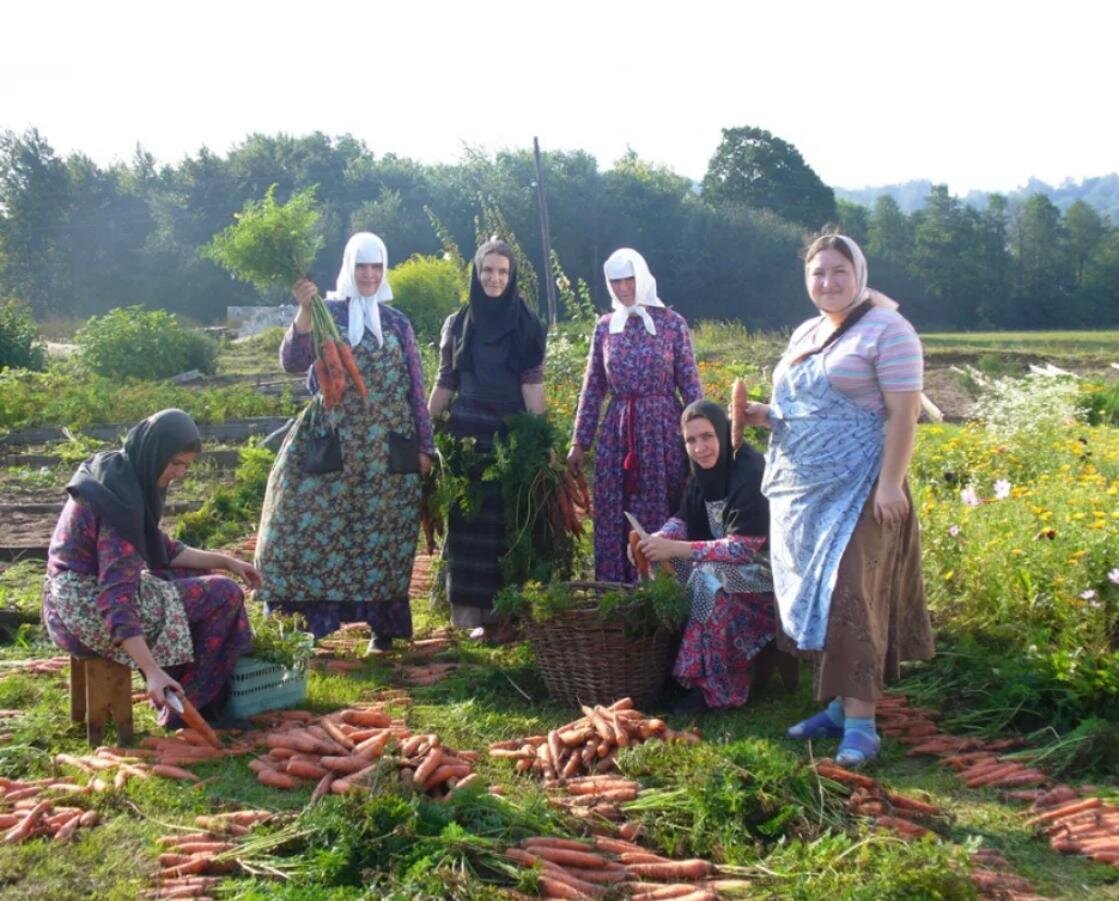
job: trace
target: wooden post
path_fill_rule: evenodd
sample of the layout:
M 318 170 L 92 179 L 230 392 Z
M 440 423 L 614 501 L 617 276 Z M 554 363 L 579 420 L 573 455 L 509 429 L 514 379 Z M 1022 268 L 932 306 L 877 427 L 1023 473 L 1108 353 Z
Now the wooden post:
M 84 659 L 70 656 L 70 710 L 72 722 L 84 722 L 86 711 L 86 696 L 85 663 Z
M 131 671 L 128 667 L 106 658 L 91 658 L 84 661 L 86 693 L 85 708 L 88 742 L 92 748 L 103 744 L 105 722 L 110 716 L 116 724 L 119 744 L 124 746 L 131 745 L 134 736 L 133 731 L 131 696 Z

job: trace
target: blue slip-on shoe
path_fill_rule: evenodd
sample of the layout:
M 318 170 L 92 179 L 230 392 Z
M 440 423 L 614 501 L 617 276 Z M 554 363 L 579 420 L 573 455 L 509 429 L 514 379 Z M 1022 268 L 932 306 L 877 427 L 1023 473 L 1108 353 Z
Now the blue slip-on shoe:
M 812 716 L 799 722 L 787 730 L 787 737 L 795 739 L 809 739 L 842 738 L 844 734 L 844 727 L 835 723 L 825 711 L 820 711 Z
M 874 738 L 862 732 L 850 730 L 845 732 L 836 754 L 835 761 L 838 765 L 851 769 L 858 769 L 864 766 L 875 758 L 879 752 L 881 745 L 881 738 Z

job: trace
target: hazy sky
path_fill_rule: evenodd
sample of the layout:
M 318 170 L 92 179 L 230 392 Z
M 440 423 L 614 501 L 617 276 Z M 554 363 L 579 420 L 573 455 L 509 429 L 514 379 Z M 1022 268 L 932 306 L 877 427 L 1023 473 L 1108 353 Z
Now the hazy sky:
M 377 0 L 291 4 L 253 0 L 77 3 L 12 0 L 0 13 L 0 129 L 38 128 L 59 154 L 80 150 L 100 163 L 130 159 L 137 142 L 163 162 L 176 162 L 204 146 L 223 154 L 251 133 L 353 133 L 379 155 L 390 152 L 428 162 L 458 160 L 464 144 L 488 150 L 529 146 L 537 134 L 545 149 L 586 149 L 606 168 L 630 146 L 643 158 L 701 178 L 725 126 L 758 125 L 794 144 L 826 183 L 850 188 L 924 178 L 948 183 L 952 191 L 1013 189 L 1034 175 L 1050 183 L 1119 171 L 1119 138 L 1114 99 L 1118 3 L 1069 0 L 1044 5 L 976 0 L 933 3 L 791 0 L 787 2 L 584 2 Z

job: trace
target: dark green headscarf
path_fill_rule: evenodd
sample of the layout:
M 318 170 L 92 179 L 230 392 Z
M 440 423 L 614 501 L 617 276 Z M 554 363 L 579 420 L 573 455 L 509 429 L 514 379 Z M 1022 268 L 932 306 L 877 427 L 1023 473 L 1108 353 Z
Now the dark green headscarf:
M 66 487 L 71 496 L 89 505 L 123 537 L 137 548 L 152 569 L 169 564 L 159 529 L 166 489 L 157 487 L 158 479 L 176 454 L 186 451 L 201 452 L 201 434 L 190 416 L 180 409 L 166 409 L 147 418 L 128 431 L 122 450 L 100 453 L 83 462 Z

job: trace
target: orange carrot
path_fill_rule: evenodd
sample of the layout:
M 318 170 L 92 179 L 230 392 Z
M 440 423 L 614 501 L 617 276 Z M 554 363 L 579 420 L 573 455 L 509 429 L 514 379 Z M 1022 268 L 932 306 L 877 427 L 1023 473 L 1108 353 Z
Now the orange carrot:
M 161 776 L 165 778 L 197 782 L 200 778 L 195 774 L 179 767 L 163 764 L 157 764 L 151 767 L 151 771 L 154 775 Z
M 1093 797 L 1080 801 L 1067 803 L 1025 820 L 1027 825 L 1034 825 L 1051 822 L 1100 807 L 1103 802 L 1099 797 Z
M 79 826 L 82 815 L 81 811 L 71 815 L 58 829 L 54 836 L 54 841 L 59 843 L 68 841 Z
M 387 727 L 392 725 L 391 717 L 381 711 L 369 709 L 348 709 L 341 712 L 342 721 L 351 725 L 366 727 L 376 727 L 380 728 Z
M 608 861 L 601 856 L 589 850 L 575 850 L 567 848 L 559 848 L 536 845 L 531 848 L 533 853 L 544 859 L 561 866 L 567 865 L 590 868 L 601 868 L 608 866 Z
M 626 866 L 627 871 L 632 875 L 645 879 L 658 880 L 696 880 L 704 878 L 712 873 L 713 867 L 707 860 L 695 859 L 665 863 L 640 863 L 630 864 Z
M 366 399 L 368 394 L 367 390 L 360 372 L 353 357 L 351 350 L 348 344 L 344 342 L 337 342 L 336 347 L 341 364 L 345 371 L 349 376 L 355 387 L 362 399 Z
M 647 579 L 650 573 L 649 562 L 639 547 L 640 538 L 636 531 L 631 531 L 629 535 L 629 544 L 635 567 L 641 579 Z
M 875 819 L 875 824 L 881 827 L 889 829 L 901 835 L 912 837 L 920 837 L 926 835 L 930 831 L 923 827 L 908 820 L 902 818 L 890 816 L 880 816 Z
M 469 764 L 464 763 L 460 764 L 451 764 L 443 763 L 435 770 L 423 784 L 424 789 L 427 791 L 431 790 L 452 778 L 458 779 L 469 775 L 471 771 Z
M 731 439 L 732 447 L 735 451 L 742 445 L 746 423 L 746 410 L 748 399 L 745 385 L 741 379 L 736 377 L 732 385 L 731 412 Z
M 320 780 L 327 774 L 327 770 L 306 760 L 293 759 L 289 759 L 284 768 L 285 772 L 296 777 L 315 780 Z
M 302 784 L 300 780 L 286 773 L 280 772 L 276 770 L 263 770 L 257 774 L 258 781 L 265 785 L 283 789 L 293 789 L 298 787 Z
M 222 746 L 217 735 L 201 715 L 191 701 L 186 697 L 185 693 L 176 692 L 176 696 L 181 701 L 183 709 L 182 714 L 183 721 L 194 730 L 213 748 L 221 750 Z
M 321 355 L 325 363 L 335 394 L 339 401 L 343 398 L 345 390 L 345 377 L 337 343 L 329 338 L 322 342 Z
M 833 763 L 821 761 L 816 766 L 816 770 L 820 775 L 837 782 L 868 788 L 872 787 L 876 784 L 873 779 L 864 775 L 852 772 Z

